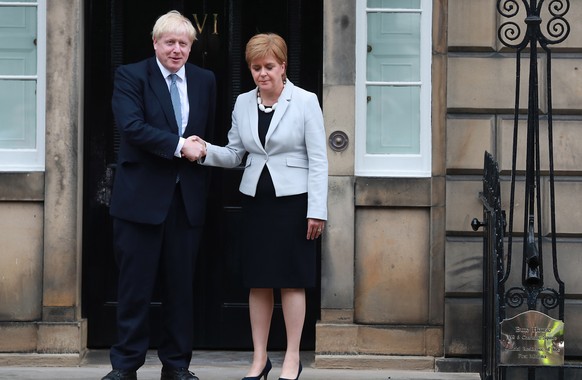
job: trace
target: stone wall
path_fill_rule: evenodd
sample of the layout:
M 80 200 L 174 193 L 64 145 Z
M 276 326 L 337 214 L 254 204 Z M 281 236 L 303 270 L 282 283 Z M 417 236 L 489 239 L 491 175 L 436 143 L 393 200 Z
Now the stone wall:
M 350 140 L 349 148 L 341 153 L 328 150 L 330 165 L 329 220 L 323 241 L 322 284 L 322 317 L 317 326 L 316 351 L 316 365 L 323 367 L 384 367 L 410 369 L 434 369 L 434 358 L 443 355 L 445 204 L 445 140 L 446 18 L 446 2 L 434 1 L 433 18 L 433 35 L 432 178 L 370 178 L 354 176 L 355 106 L 355 2 L 348 0 L 324 1 L 324 116 L 328 135 L 337 130 L 345 132 Z
M 449 0 L 448 25 L 447 117 L 446 126 L 446 168 L 447 174 L 446 197 L 446 269 L 445 273 L 446 295 L 444 348 L 446 356 L 472 356 L 481 354 L 482 238 L 471 230 L 470 222 L 475 216 L 482 220 L 482 204 L 478 196 L 482 186 L 483 151 L 491 152 L 498 162 L 502 177 L 502 208 L 509 209 L 515 97 L 516 51 L 506 48 L 497 38 L 497 29 L 504 20 L 498 13 L 493 0 L 483 1 Z M 569 37 L 560 45 L 552 45 L 552 74 L 554 154 L 557 232 L 559 237 L 557 251 L 560 276 L 566 285 L 565 339 L 567 356 L 582 356 L 581 304 L 579 300 L 582 290 L 579 273 L 581 264 L 582 204 L 579 200 L 581 187 L 582 150 L 578 146 L 582 138 L 582 81 L 582 60 L 579 53 L 582 49 L 582 24 L 576 22 L 582 15 L 582 2 L 572 1 L 566 19 L 570 22 L 571 30 Z M 547 287 L 554 285 L 549 242 L 549 213 L 547 124 L 542 122 L 540 126 L 541 169 L 546 172 L 542 178 L 543 220 L 545 278 Z M 527 54 L 522 56 L 520 109 L 524 115 L 520 118 L 519 129 L 517 169 L 523 172 L 525 168 L 525 151 L 529 58 Z M 516 183 L 516 193 L 514 235 L 523 232 L 523 178 Z M 514 238 L 512 274 L 509 285 L 519 285 L 521 281 L 521 243 Z M 538 61 L 540 93 L 546 90 L 546 56 L 541 54 Z M 549 105 L 540 95 L 540 110 L 542 117 L 547 113 Z M 525 19 L 519 16 L 513 20 L 519 23 Z
M 470 220 L 483 214 L 480 196 L 484 150 L 493 153 L 502 171 L 503 207 L 507 209 L 512 140 L 515 72 L 515 54 L 497 41 L 497 29 L 500 23 L 494 0 L 433 0 L 432 137 L 432 178 L 415 179 L 354 177 L 355 101 L 355 2 L 351 0 L 328 0 L 324 2 L 323 108 L 327 133 L 345 131 L 350 143 L 344 152 L 328 151 L 330 162 L 329 220 L 322 246 L 321 319 L 317 326 L 316 366 L 384 367 L 414 369 L 434 369 L 436 357 L 478 357 L 481 353 L 481 273 L 482 237 L 470 229 Z M 46 169 L 44 173 L 0 173 L 0 280 L 0 364 L 14 359 L 6 353 L 60 353 L 60 361 L 78 361 L 86 347 L 86 323 L 80 314 L 82 176 L 83 12 L 81 0 L 48 0 L 47 17 Z M 567 15 L 572 29 L 567 41 L 555 47 L 553 66 L 553 94 L 556 185 L 559 270 L 567 289 L 566 324 L 566 353 L 572 356 L 582 356 L 582 280 L 578 274 L 582 261 L 582 205 L 580 201 L 582 156 L 577 146 L 582 139 L 582 58 L 582 24 L 576 22 L 582 15 L 582 2 L 575 1 Z M 547 178 L 542 179 L 547 211 Z M 544 216 L 544 236 L 548 235 L 549 223 Z M 515 270 L 510 281 L 519 281 L 519 270 Z M 524 157 L 518 157 L 518 168 L 524 169 Z M 548 130 L 542 125 L 541 138 L 544 142 Z M 517 183 L 517 194 L 523 193 L 523 183 Z M 541 103 L 540 110 L 547 113 L 548 104 Z M 520 147 L 525 135 L 522 120 Z M 517 203 L 516 216 L 524 209 Z M 520 92 L 527 95 L 525 83 Z M 527 66 L 521 74 L 527 78 Z
M 40 365 L 44 363 L 43 356 L 15 357 L 8 353 L 60 354 L 58 358 L 52 357 L 46 359 L 46 364 L 78 363 L 86 348 L 86 324 L 81 315 L 80 292 L 81 286 L 82 162 L 83 42 L 83 12 L 81 0 L 51 0 L 47 2 L 46 121 L 46 163 L 44 172 L 20 173 L 0 173 L 0 245 L 2 249 L 0 253 L 0 350 L 0 363 L 26 364 L 29 359 L 31 364 Z

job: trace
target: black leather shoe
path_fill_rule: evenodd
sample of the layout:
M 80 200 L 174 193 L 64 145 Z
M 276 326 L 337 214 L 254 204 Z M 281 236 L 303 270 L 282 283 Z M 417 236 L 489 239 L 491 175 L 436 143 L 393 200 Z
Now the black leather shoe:
M 173 369 L 169 369 L 163 368 L 161 375 L 161 380 L 200 380 L 195 374 L 191 372 L 186 368 Z
M 114 369 L 104 377 L 100 380 L 137 380 L 137 376 L 135 371 L 130 371 L 118 370 Z

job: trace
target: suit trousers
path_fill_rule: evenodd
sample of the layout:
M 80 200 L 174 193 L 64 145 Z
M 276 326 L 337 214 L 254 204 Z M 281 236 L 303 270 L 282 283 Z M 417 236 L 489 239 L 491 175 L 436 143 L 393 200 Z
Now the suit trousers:
M 158 355 L 163 365 L 169 368 L 188 368 L 192 356 L 193 336 L 193 284 L 196 260 L 202 233 L 202 226 L 190 227 L 184 208 L 181 187 L 178 182 L 166 220 L 160 225 L 140 224 L 116 218 L 113 220 L 115 253 L 119 271 L 117 319 L 117 343 L 111 348 L 110 357 L 113 369 L 136 370 L 144 364 L 150 340 L 149 312 L 156 281 L 160 281 L 162 308 L 161 340 L 158 349 Z

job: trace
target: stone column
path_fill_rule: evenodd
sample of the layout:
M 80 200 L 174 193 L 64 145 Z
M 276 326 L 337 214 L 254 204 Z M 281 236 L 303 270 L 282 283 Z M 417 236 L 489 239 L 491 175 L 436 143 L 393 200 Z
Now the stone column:
M 316 327 L 316 352 L 329 352 L 328 347 L 334 347 L 333 351 L 337 351 L 340 347 L 345 347 L 348 351 L 355 338 L 355 331 L 353 327 L 354 313 L 354 260 L 355 250 L 354 233 L 355 229 L 354 186 L 355 95 L 355 2 L 350 0 L 324 1 L 324 45 L 323 68 L 323 110 L 327 136 L 337 131 L 345 133 L 348 139 L 347 149 L 340 151 L 335 151 L 328 148 L 329 170 L 329 193 L 328 197 L 329 219 L 323 238 L 322 253 L 321 304 L 321 320 Z
M 47 66 L 45 198 L 42 320 L 39 325 L 37 351 L 41 352 L 82 354 L 86 346 L 86 324 L 81 317 L 81 297 L 82 197 L 83 127 L 83 38 L 83 8 L 81 0 L 47 0 Z

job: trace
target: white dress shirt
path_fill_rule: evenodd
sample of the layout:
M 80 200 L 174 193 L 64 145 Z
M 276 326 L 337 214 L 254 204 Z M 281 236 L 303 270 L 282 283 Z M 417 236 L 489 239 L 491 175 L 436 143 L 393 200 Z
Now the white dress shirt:
M 183 133 L 187 124 L 189 116 L 189 105 L 187 89 L 187 84 L 185 74 L 185 69 L 183 65 L 175 74 L 177 75 L 176 83 L 180 97 L 181 110 L 182 122 L 179 128 L 179 132 Z M 157 58 L 156 59 L 157 63 L 166 81 L 168 87 L 168 91 L 170 90 L 171 80 L 170 75 L 173 73 L 163 66 Z M 184 144 L 185 140 L 181 135 L 174 154 L 177 157 L 181 157 L 181 150 Z

